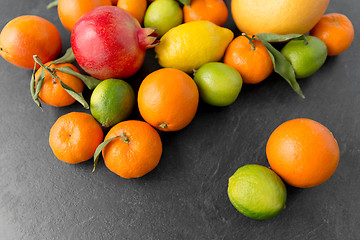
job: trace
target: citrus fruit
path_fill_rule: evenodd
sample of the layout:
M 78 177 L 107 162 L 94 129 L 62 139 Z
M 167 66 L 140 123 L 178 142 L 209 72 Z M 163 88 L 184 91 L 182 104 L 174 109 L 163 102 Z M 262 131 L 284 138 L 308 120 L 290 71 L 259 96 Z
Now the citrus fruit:
M 66 29 L 71 32 L 75 24 L 80 18 L 83 15 L 96 8 L 100 6 L 111 6 L 113 1 L 109 0 L 59 0 L 58 5 L 58 12 L 59 18 L 61 22 Z
M 237 98 L 241 90 L 242 86 L 242 79 L 240 74 L 233 68 L 223 63 L 217 62 L 210 63 L 206 63 L 198 69 L 194 75 L 194 80 L 197 85 L 199 90 L 200 98 L 205 102 L 212 105 L 217 106 L 227 106 L 233 103 Z
M 190 73 L 206 63 L 220 61 L 223 56 L 228 45 L 234 37 L 233 32 L 227 28 L 223 28 L 209 21 L 192 21 L 194 22 L 185 23 L 169 30 L 160 40 L 159 45 L 155 47 L 155 51 L 158 57 L 160 66 L 171 68 L 175 68 L 185 72 Z
M 332 56 L 340 54 L 348 48 L 353 40 L 354 36 L 354 30 L 353 26 L 351 22 L 345 15 L 337 13 L 328 13 L 330 14 L 325 14 L 311 31 L 310 35 L 317 37 L 325 43 L 327 47 L 328 56 Z
M 293 119 L 282 124 L 272 133 L 267 143 L 266 150 L 266 154 L 271 167 L 280 177 L 290 185 L 302 188 L 314 187 L 324 182 L 330 178 L 336 170 L 339 160 L 339 148 L 337 142 L 332 134 L 326 127 L 319 123 L 310 119 Z
M 329 0 L 251 0 L 253 1 L 245 0 L 231 0 L 231 10 L 234 21 L 239 29 L 241 31 L 249 35 L 260 33 L 267 33 L 288 34 L 295 33 L 304 34 L 311 30 L 325 12 L 329 3 Z
M 138 178 L 143 176 L 155 168 L 158 164 L 160 160 L 162 152 L 162 143 L 159 135 L 154 128 L 153 128 L 147 123 L 135 120 L 131 120 L 118 123 L 118 124 L 111 128 L 105 138 L 105 141 L 112 138 L 117 137 L 108 144 L 102 151 L 105 164 L 109 170 L 124 178 Z
M 143 22 L 144 17 L 147 6 L 147 1 L 145 0 L 120 0 L 117 2 L 117 6 L 127 11 L 138 20 L 140 24 Z
M 197 109 L 199 98 L 199 93 L 196 85 L 192 78 L 180 70 L 168 68 L 163 68 L 149 74 L 141 83 L 138 94 L 138 105 L 140 113 L 144 120 L 156 128 L 163 131 L 177 131 L 187 126 L 191 122 L 195 115 Z
M 279 176 L 273 171 L 263 166 L 253 164 L 249 164 L 240 168 L 229 178 L 228 189 L 228 195 L 231 202 L 236 209 L 244 215 L 251 218 L 261 220 L 270 218 L 276 216 L 284 209 L 287 197 L 285 185 Z
M 228 10 L 224 0 L 192 0 L 190 4 L 190 6 L 185 5 L 183 8 L 184 16 L 184 22 L 188 22 L 200 20 L 207 20 L 216 24 L 220 26 L 222 26 L 225 24 L 228 17 Z
M 224 63 L 236 69 L 241 75 L 244 83 L 251 84 L 255 84 L 260 82 L 266 79 L 273 71 L 273 63 L 271 58 L 266 48 L 263 43 L 259 40 L 251 39 L 250 40 L 245 36 L 239 36 L 232 41 L 229 45 L 225 53 L 224 59 Z
M 128 118 L 132 111 L 136 101 L 135 94 L 131 86 L 126 82 L 122 80 L 116 79 L 109 79 L 101 82 L 94 90 L 91 96 L 90 103 L 90 109 L 92 114 L 97 121 L 105 127 L 109 127 L 114 125 Z
M 171 0 L 157 0 L 150 4 L 146 11 L 144 19 L 144 27 L 151 28 L 157 28 L 156 33 L 160 36 L 164 35 L 167 31 L 176 26 L 182 23 L 183 19 L 183 14 L 182 10 L 177 1 Z
M 39 95 L 40 100 L 45 103 L 52 106 L 61 107 L 67 106 L 73 104 L 76 100 L 68 93 L 65 90 L 61 85 L 59 79 L 68 86 L 78 93 L 82 93 L 84 88 L 84 83 L 78 78 L 70 74 L 64 73 L 58 70 L 54 69 L 52 70 L 54 74 L 59 78 L 54 80 L 51 75 L 45 70 L 41 66 L 37 71 L 35 75 L 36 84 L 42 71 L 45 73 L 45 77 Z M 78 69 L 73 65 L 69 63 L 65 63 L 61 64 L 54 64 L 50 66 L 51 68 L 70 67 L 74 71 L 80 73 Z M 53 62 L 50 62 L 44 65 L 48 66 Z
M 48 62 L 57 58 L 61 51 L 62 45 L 60 34 L 54 25 L 45 19 L 37 16 L 25 15 L 16 18 L 7 23 L 0 33 L 0 55 L 9 62 L 19 67 L 30 69 L 34 68 L 34 62 L 33 55 L 38 55 L 43 62 Z
M 327 48 L 324 42 L 317 38 L 312 36 L 306 36 L 304 40 L 291 40 L 282 48 L 281 52 L 285 57 L 292 65 L 296 75 L 296 78 L 304 78 L 308 77 L 313 74 L 324 64 L 327 57 Z
M 50 130 L 49 141 L 50 147 L 57 158 L 62 161 L 73 164 L 79 163 L 90 159 L 94 154 L 96 149 L 103 139 L 103 132 L 100 126 L 90 114 L 78 112 L 72 112 L 58 118 Z

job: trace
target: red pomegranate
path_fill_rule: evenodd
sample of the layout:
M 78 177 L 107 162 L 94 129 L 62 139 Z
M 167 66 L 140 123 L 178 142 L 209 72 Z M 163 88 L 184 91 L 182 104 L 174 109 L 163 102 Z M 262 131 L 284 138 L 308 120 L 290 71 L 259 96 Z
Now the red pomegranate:
M 139 70 L 143 63 L 145 56 L 145 50 L 157 45 L 156 35 L 153 28 L 142 28 L 136 19 L 126 11 L 114 6 L 103 6 L 93 10 L 81 17 L 74 27 L 71 34 L 71 44 L 76 59 L 80 67 L 89 74 L 94 77 L 99 79 L 120 78 L 126 78 L 131 76 Z

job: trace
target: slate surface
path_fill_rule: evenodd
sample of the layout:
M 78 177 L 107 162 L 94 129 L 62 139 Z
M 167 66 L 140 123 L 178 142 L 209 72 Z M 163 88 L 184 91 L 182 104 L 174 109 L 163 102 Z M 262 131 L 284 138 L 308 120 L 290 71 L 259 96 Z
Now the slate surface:
M 230 107 L 216 109 L 201 102 L 196 117 L 188 127 L 181 131 L 173 133 L 161 133 L 164 151 L 160 163 L 156 169 L 141 179 L 125 180 L 110 172 L 101 161 L 96 172 L 91 174 L 92 165 L 91 161 L 74 166 L 62 163 L 54 157 L 48 144 L 48 132 L 58 117 L 72 111 L 86 111 L 78 104 L 63 108 L 44 107 L 44 112 L 40 111 L 32 101 L 29 90 L 30 70 L 19 69 L 0 58 L 0 140 L 1 144 L 0 159 L 0 239 L 166 239 L 316 239 L 360 239 L 360 180 L 359 176 L 360 132 L 360 45 L 358 36 L 360 23 L 360 0 L 332 0 L 327 12 L 338 12 L 347 15 L 354 24 L 356 35 L 351 48 L 339 56 L 328 58 L 324 66 L 313 76 L 299 82 L 307 99 L 300 99 L 279 76 L 274 74 L 264 82 L 255 86 L 244 86 L 238 100 Z M 284 121 L 299 117 L 311 118 L 327 126 L 338 140 L 341 152 L 341 159 L 337 170 L 330 180 L 320 186 L 309 189 L 288 188 L 287 208 L 278 216 L 267 221 L 255 221 L 242 216 L 229 202 L 226 191 L 228 178 L 241 166 L 252 163 L 268 166 L 265 154 L 266 141 L 273 130 Z M 0 27 L 18 15 L 33 14 L 46 18 L 55 24 L 60 31 L 64 45 L 63 53 L 69 45 L 70 34 L 62 27 L 55 9 L 46 10 L 45 5 L 49 2 L 44 0 L 3 0 L 0 9 Z M 136 91 L 145 75 L 159 68 L 150 49 L 145 63 L 138 74 L 129 79 Z M 230 17 L 226 26 L 238 33 Z M 141 119 L 136 110 L 130 118 Z M 84 95 L 89 99 L 89 92 Z

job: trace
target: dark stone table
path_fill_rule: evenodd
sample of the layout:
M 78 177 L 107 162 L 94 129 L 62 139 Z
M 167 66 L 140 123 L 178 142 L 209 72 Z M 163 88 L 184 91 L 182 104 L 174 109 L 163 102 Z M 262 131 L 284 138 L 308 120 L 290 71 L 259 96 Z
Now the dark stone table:
M 306 239 L 360 239 L 360 161 L 360 45 L 358 36 L 360 23 L 360 0 L 332 0 L 327 11 L 343 13 L 351 19 L 355 28 L 355 38 L 350 49 L 338 56 L 328 58 L 324 66 L 314 76 L 298 81 L 307 99 L 302 99 L 293 92 L 287 83 L 276 74 L 272 74 L 267 80 L 260 84 L 252 86 L 246 85 L 233 105 L 225 108 L 217 108 L 201 103 L 195 118 L 191 124 L 183 130 L 172 133 L 160 133 L 163 143 L 163 155 L 157 168 L 143 178 L 130 180 L 122 179 L 108 170 L 101 158 L 96 173 L 92 173 L 92 161 L 76 165 L 65 164 L 56 159 L 48 144 L 49 130 L 58 117 L 72 111 L 82 111 L 89 112 L 76 103 L 69 107 L 57 108 L 44 105 L 44 112 L 37 108 L 30 95 L 29 86 L 31 71 L 20 69 L 0 58 L 0 140 L 1 144 L 0 159 L 0 239 L 9 240 L 72 239 L 249 239 L 301 240 Z M 233 207 L 227 197 L 227 179 L 241 166 L 252 163 L 268 166 L 265 153 L 266 142 L 272 131 L 284 121 L 300 117 L 311 118 L 327 126 L 338 140 L 341 152 L 340 163 L 335 173 L 325 184 L 309 189 L 300 189 L 287 186 L 288 194 L 286 209 L 273 219 L 258 221 L 246 218 Z M 60 23 L 55 9 L 47 10 L 45 5 L 51 0 L 3 0 L 0 9 L 0 28 L 17 16 L 29 14 L 44 17 L 56 25 L 62 36 L 64 50 L 70 46 L 70 35 Z M 136 91 L 145 76 L 159 67 L 155 59 L 153 50 L 149 50 L 145 63 L 139 72 L 128 80 Z M 239 35 L 230 16 L 226 26 Z M 130 119 L 141 119 L 136 109 Z M 89 90 L 84 96 L 89 99 Z

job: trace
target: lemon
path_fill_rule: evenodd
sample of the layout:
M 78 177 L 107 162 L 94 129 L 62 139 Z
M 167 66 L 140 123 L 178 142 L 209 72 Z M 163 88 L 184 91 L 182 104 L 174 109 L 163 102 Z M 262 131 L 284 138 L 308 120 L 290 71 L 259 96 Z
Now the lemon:
M 232 31 L 226 28 L 220 27 L 215 24 L 208 21 L 192 21 L 194 22 L 185 23 L 171 29 L 160 39 L 160 44 L 154 48 L 158 58 L 159 63 L 162 67 L 175 68 L 185 72 L 190 73 L 206 63 L 220 61 L 227 47 L 232 40 L 234 35 Z
M 246 216 L 258 220 L 271 218 L 277 215 L 284 209 L 287 196 L 285 185 L 279 176 L 273 171 L 263 166 L 254 164 L 250 164 L 239 168 L 229 180 L 228 187 L 228 195 L 231 202 L 237 210 Z

